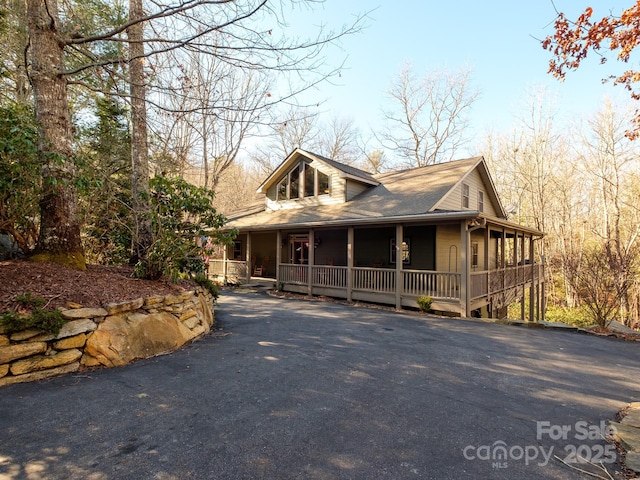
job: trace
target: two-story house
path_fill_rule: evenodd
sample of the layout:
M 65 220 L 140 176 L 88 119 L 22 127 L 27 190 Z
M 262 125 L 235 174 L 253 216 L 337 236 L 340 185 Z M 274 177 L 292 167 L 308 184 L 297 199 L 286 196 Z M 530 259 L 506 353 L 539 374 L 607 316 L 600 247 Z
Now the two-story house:
M 277 288 L 287 291 L 394 305 L 397 309 L 417 306 L 416 299 L 423 295 L 432 297 L 434 310 L 464 316 L 505 317 L 508 304 L 522 298 L 522 317 L 525 318 L 524 304 L 529 303 L 529 319 L 539 319 L 544 304 L 544 278 L 541 264 L 536 260 L 535 245 L 543 233 L 508 221 L 483 157 L 478 157 L 406 170 L 375 175 L 297 148 L 287 157 L 258 188 L 265 201 L 229 215 L 228 228 L 238 228 L 239 234 L 234 244 L 225 251 L 225 258 L 211 261 L 211 273 L 219 278 L 244 282 L 255 276 L 273 279 Z

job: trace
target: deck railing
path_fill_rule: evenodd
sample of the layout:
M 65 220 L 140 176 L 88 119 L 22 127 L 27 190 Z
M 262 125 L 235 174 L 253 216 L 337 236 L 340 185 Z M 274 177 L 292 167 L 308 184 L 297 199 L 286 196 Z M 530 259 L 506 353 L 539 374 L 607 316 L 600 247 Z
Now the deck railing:
M 226 260 L 226 273 L 225 270 L 225 260 L 214 259 L 209 261 L 209 275 L 212 276 L 224 277 L 226 275 L 227 278 L 235 279 L 246 279 L 248 276 L 248 262 L 244 261 L 230 260 Z
M 543 267 L 539 264 L 531 264 L 474 272 L 470 273 L 470 296 L 472 300 L 482 298 L 526 284 L 533 278 L 540 278 Z M 460 299 L 462 277 L 460 273 L 452 272 L 441 272 L 422 270 L 402 270 L 402 295 L 417 296 L 423 295 L 443 299 Z M 313 287 L 322 287 L 348 290 L 348 267 L 344 266 L 284 264 L 279 264 L 279 280 L 281 284 L 308 285 L 310 273 Z M 396 270 L 387 268 L 361 267 L 352 267 L 352 290 L 366 291 L 380 293 L 394 293 L 396 289 Z M 228 278 L 244 279 L 248 274 L 248 264 L 244 261 L 227 260 L 226 274 Z M 211 275 L 223 276 L 225 273 L 224 260 L 211 260 L 209 270 Z
M 528 283 L 533 278 L 539 278 L 542 274 L 542 267 L 540 264 L 528 265 L 522 265 L 491 270 L 487 270 L 471 273 L 471 282 L 470 286 L 471 292 L 471 299 L 479 298 L 501 292 Z
M 353 290 L 364 290 L 372 292 L 385 293 L 391 293 L 395 292 L 395 286 L 396 282 L 395 269 L 390 269 L 367 267 L 353 267 Z
M 403 278 L 404 286 L 403 293 L 410 295 L 420 296 L 425 295 L 433 298 L 456 299 L 460 299 L 460 294 L 461 274 L 452 272 L 443 272 L 412 270 L 403 270 Z
M 280 264 L 280 276 L 279 280 L 281 283 L 288 284 L 304 285 L 308 284 L 308 277 L 309 267 L 308 265 L 290 264 Z
M 312 282 L 313 286 L 322 287 L 347 289 L 347 276 L 348 268 L 345 266 L 332 266 L 325 265 L 321 266 L 312 266 Z

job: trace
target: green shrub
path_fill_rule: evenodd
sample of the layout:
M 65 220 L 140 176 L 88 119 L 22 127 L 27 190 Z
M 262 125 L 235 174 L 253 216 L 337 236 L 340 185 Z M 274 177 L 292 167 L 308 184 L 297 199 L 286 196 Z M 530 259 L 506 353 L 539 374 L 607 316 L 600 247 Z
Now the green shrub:
M 207 278 L 205 274 L 199 274 L 194 277 L 194 279 L 197 283 L 208 291 L 213 297 L 214 301 L 218 299 L 219 295 L 219 291 L 218 287 L 215 282 Z
M 432 302 L 432 298 L 428 296 L 419 296 L 416 301 L 421 311 L 425 312 L 429 312 L 431 309 Z
M 57 335 L 62 327 L 66 322 L 59 310 L 44 310 L 42 307 L 45 303 L 44 299 L 32 297 L 31 292 L 16 296 L 16 300 L 20 303 L 23 308 L 31 310 L 31 314 L 21 314 L 13 311 L 0 314 L 0 325 L 4 327 L 6 332 L 9 333 L 30 329 L 37 329 L 52 334 Z
M 213 205 L 214 191 L 192 185 L 181 178 L 170 178 L 160 175 L 150 179 L 152 214 L 153 243 L 147 252 L 146 258 L 140 260 L 135 266 L 134 275 L 140 278 L 157 279 L 163 276 L 174 280 L 205 273 L 206 269 L 204 257 L 209 256 L 214 244 L 229 244 L 237 234 L 237 231 L 223 232 L 219 231 L 227 220 L 224 216 L 217 213 Z
M 582 328 L 590 326 L 596 325 L 595 321 L 588 311 L 583 307 L 572 308 L 566 307 L 549 305 L 545 313 L 545 320 L 551 322 L 560 322 Z

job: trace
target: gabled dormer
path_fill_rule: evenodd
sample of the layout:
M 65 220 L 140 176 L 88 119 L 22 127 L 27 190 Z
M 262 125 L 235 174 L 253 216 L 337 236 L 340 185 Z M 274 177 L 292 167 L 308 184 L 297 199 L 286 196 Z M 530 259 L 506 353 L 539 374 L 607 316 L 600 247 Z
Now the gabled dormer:
M 259 187 L 258 192 L 266 195 L 266 209 L 273 210 L 306 207 L 306 206 L 344 203 L 371 187 L 380 184 L 375 178 L 367 172 L 297 148 L 293 153 L 289 155 Z

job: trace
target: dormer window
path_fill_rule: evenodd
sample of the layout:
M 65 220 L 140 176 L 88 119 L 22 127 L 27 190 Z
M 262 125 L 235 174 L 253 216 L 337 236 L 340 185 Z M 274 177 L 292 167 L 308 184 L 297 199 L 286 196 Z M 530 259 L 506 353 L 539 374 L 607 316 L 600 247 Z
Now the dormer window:
M 297 199 L 303 197 L 310 197 L 322 195 L 326 195 L 330 193 L 330 176 L 311 166 L 309 163 L 301 162 L 289 171 L 277 184 L 277 200 L 280 201 Z
M 305 179 L 305 188 L 304 197 L 311 197 L 315 195 L 315 175 L 316 169 L 306 162 L 304 165 Z
M 324 195 L 330 193 L 330 189 L 329 176 L 323 172 L 317 171 L 317 179 L 318 189 L 317 195 Z

